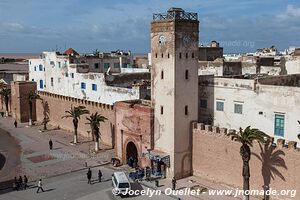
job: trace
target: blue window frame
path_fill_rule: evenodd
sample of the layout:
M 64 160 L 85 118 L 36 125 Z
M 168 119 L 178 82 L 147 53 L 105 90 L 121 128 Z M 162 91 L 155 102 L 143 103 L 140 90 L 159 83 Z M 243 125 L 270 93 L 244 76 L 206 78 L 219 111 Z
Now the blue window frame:
M 110 67 L 110 63 L 104 63 L 104 69 L 108 69 Z
M 58 68 L 61 68 L 61 62 L 58 62 Z
M 125 68 L 126 68 L 130 65 L 126 63 L 125 63 L 124 62 L 122 67 Z
M 216 101 L 216 110 L 219 111 L 224 111 L 224 102 L 222 101 Z
M 120 63 L 114 63 L 114 68 L 120 68 Z
M 238 114 L 242 114 L 243 112 L 243 105 L 241 104 L 234 104 L 234 113 Z
M 81 89 L 86 89 L 86 83 L 82 82 L 81 83 Z
M 43 80 L 40 80 L 39 83 L 40 89 L 43 89 L 44 87 Z
M 275 114 L 275 118 L 274 131 L 275 136 L 279 136 L 284 137 L 284 130 L 285 116 L 281 114 Z
M 40 64 L 39 67 L 39 71 L 43 71 L 44 69 L 43 70 L 43 65 Z
M 201 99 L 200 102 L 200 107 L 203 108 L 207 108 L 207 100 L 205 99 Z
M 92 84 L 92 89 L 93 91 L 97 91 L 97 84 Z

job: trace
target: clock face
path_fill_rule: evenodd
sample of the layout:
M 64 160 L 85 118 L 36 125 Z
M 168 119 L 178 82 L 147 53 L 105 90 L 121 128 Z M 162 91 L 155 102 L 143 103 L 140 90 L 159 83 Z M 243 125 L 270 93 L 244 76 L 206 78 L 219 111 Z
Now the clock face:
M 159 38 L 159 45 L 165 45 L 166 41 L 166 37 L 164 35 L 160 35 Z

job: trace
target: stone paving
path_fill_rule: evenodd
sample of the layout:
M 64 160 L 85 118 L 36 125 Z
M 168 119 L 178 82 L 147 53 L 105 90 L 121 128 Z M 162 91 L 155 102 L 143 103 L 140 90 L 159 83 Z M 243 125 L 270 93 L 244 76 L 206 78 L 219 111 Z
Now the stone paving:
M 36 125 L 28 127 L 27 123 L 18 124 L 18 128 L 14 128 L 13 125 L 14 120 L 9 117 L 6 118 L 0 118 L 0 127 L 10 133 L 14 137 L 18 139 L 22 150 L 21 155 L 21 175 L 26 174 L 31 180 L 35 180 L 41 177 L 47 177 L 63 173 L 74 171 L 85 168 L 86 164 L 90 167 L 101 165 L 109 162 L 113 154 L 113 150 L 102 144 L 99 146 L 104 150 L 101 150 L 96 154 L 92 152 L 94 146 L 94 142 L 91 142 L 91 139 L 83 137 L 79 135 L 79 144 L 75 145 L 70 145 L 73 138 L 73 133 L 62 130 L 57 130 L 50 126 L 48 126 L 48 130 L 44 132 L 41 131 L 42 127 L 41 125 Z M 53 142 L 53 150 L 49 150 L 48 142 L 50 138 Z M 8 168 L 11 166 L 3 166 Z M 20 174 L 16 174 L 17 177 Z

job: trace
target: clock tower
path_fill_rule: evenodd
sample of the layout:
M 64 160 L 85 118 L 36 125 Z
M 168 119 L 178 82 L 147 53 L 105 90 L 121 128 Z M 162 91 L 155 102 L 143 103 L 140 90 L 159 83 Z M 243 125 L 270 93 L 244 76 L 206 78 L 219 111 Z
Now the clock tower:
M 199 23 L 197 13 L 186 12 L 180 8 L 171 8 L 165 13 L 154 14 L 151 26 L 151 57 L 152 65 L 151 72 L 152 102 L 154 109 L 154 146 L 155 150 L 163 152 L 170 156 L 170 166 L 167 170 L 167 177 L 183 178 L 192 174 L 192 136 L 191 123 L 198 120 L 198 55 L 199 33 Z

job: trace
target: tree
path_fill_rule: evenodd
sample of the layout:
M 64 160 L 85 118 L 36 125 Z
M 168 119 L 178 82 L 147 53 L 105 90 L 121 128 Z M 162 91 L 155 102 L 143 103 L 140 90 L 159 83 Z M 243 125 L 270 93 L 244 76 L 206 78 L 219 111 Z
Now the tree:
M 234 132 L 227 134 L 232 137 L 230 138 L 233 140 L 241 143 L 242 145 L 240 148 L 240 154 L 242 158 L 243 162 L 242 177 L 243 175 L 243 188 L 244 192 L 249 191 L 250 185 L 249 187 L 250 171 L 249 164 L 251 153 L 250 147 L 252 147 L 255 140 L 259 142 L 265 143 L 269 137 L 268 135 L 258 129 L 251 129 L 249 125 L 244 131 L 241 127 L 239 131 L 240 132 Z M 244 198 L 245 200 L 249 200 L 249 195 L 245 194 L 244 193 Z
M 36 91 L 30 91 L 28 95 L 29 105 L 29 126 L 33 125 L 32 124 L 33 107 L 33 103 L 38 99 L 41 99 L 39 95 L 39 94 L 36 93 Z
M 108 119 L 97 112 L 93 114 L 92 114 L 88 117 L 85 118 L 89 121 L 88 122 L 87 124 L 89 124 L 91 128 L 92 135 L 95 140 L 95 151 L 99 151 L 99 142 L 100 134 L 99 127 L 101 122 L 104 122 Z
M 11 89 L 7 88 L 4 87 L 0 92 L 1 95 L 3 96 L 6 108 L 6 114 L 4 115 L 8 116 L 9 110 L 9 100 L 11 93 Z
M 78 142 L 77 138 L 78 140 L 77 132 L 79 120 L 81 115 L 88 114 L 89 114 L 89 112 L 86 108 L 85 106 L 81 106 L 73 107 L 71 104 L 71 109 L 66 111 L 65 110 L 66 115 L 61 118 L 72 118 L 72 120 L 74 127 L 74 139 L 73 143 L 75 144 Z

